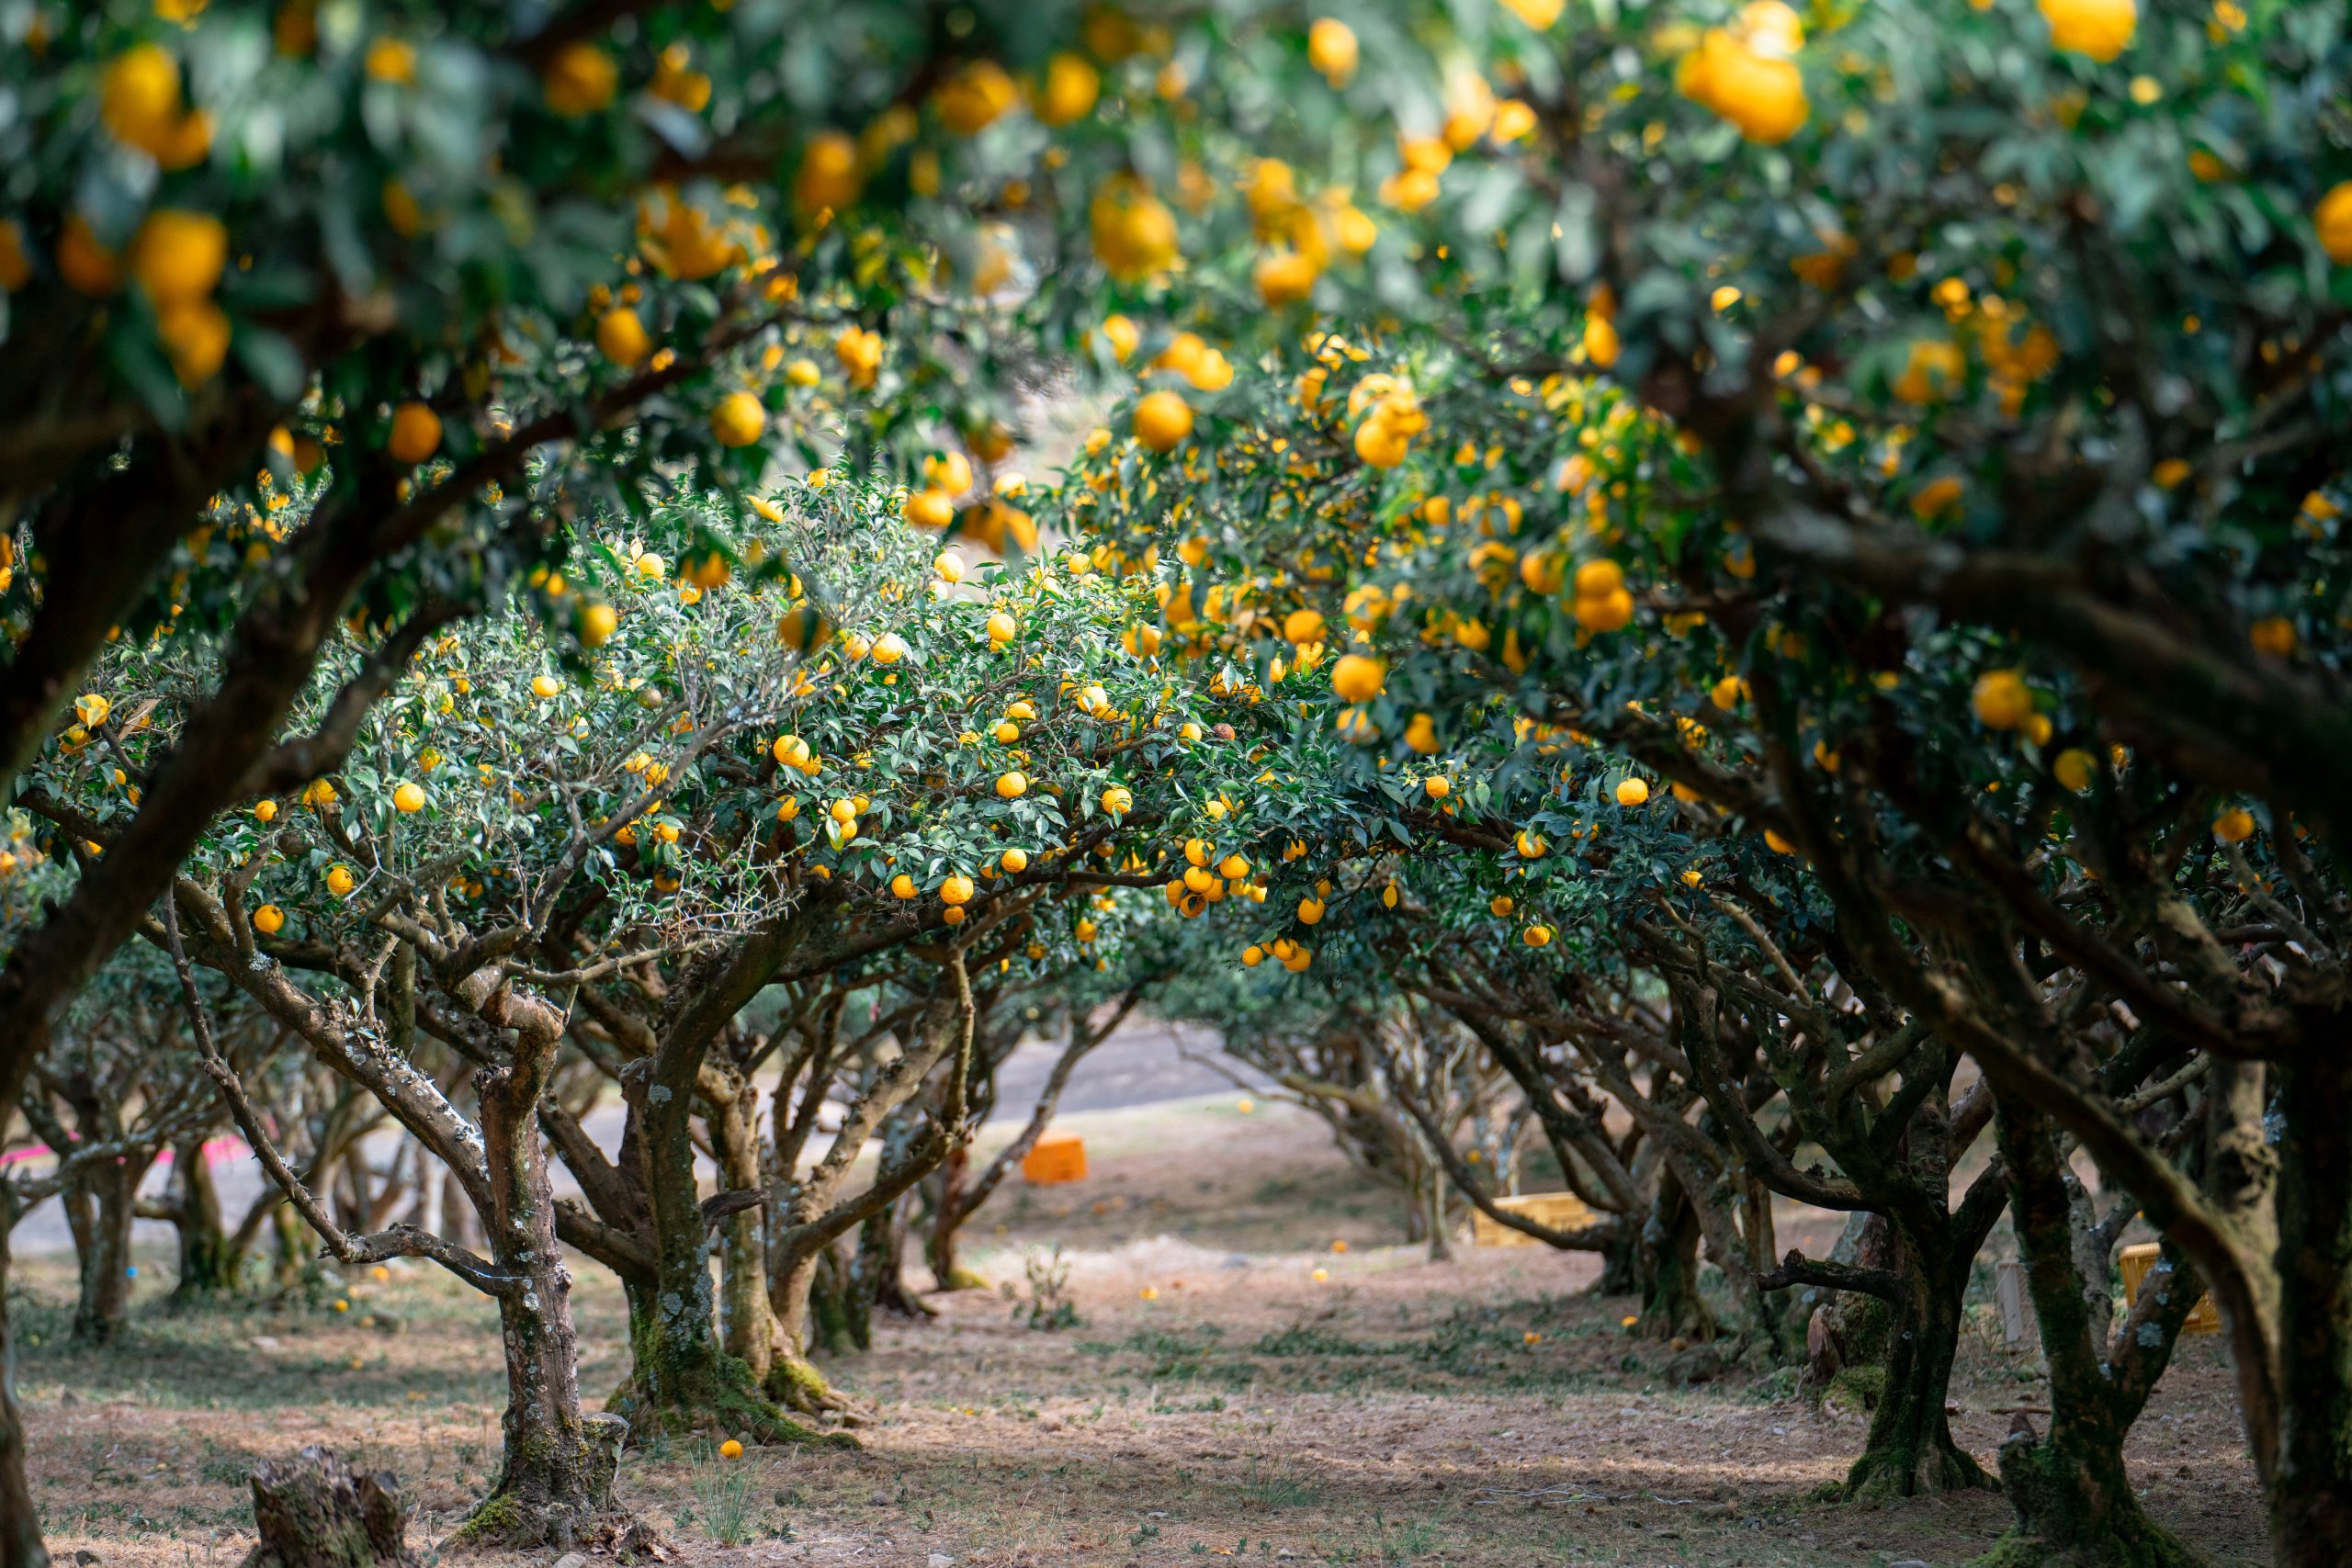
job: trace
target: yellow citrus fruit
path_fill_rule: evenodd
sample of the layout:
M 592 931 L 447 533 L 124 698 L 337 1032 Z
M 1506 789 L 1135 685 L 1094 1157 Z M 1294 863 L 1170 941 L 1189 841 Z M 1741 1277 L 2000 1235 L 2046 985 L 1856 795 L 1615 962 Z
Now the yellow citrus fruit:
M 265 935 L 272 935 L 281 930 L 285 921 L 284 912 L 275 904 L 264 904 L 254 910 L 251 917 L 251 923 L 256 931 Z
M 1133 809 L 1133 798 L 1129 790 L 1123 786 L 1114 785 L 1103 790 L 1100 804 L 1106 814 L 1115 817 L 1124 816 Z
M 729 1438 L 720 1444 L 718 1451 L 721 1457 L 729 1460 L 740 1458 L 744 1451 L 742 1444 L 738 1439 Z
M 2132 40 L 2136 29 L 2137 0 L 2039 0 L 2041 9 L 2051 28 L 2052 46 L 2063 51 L 2080 53 L 2102 63 L 2113 61 Z
M 404 782 L 396 787 L 393 795 L 393 803 L 397 810 L 404 814 L 413 814 L 422 810 L 426 803 L 425 794 L 422 787 L 413 782 Z
M 325 879 L 328 889 L 333 896 L 341 897 L 349 893 L 355 885 L 355 878 L 347 866 L 338 863 L 330 867 Z
M 1252 276 L 1262 302 L 1272 310 L 1309 298 L 1321 268 L 1312 257 L 1297 251 L 1285 250 L 1269 253 L 1255 265 Z
M 748 446 L 758 440 L 765 429 L 766 412 L 759 399 L 752 392 L 738 390 L 722 399 L 711 413 L 709 421 L 714 436 L 722 446 L 732 448 Z
M 864 181 L 855 141 L 838 131 L 825 131 L 811 138 L 806 149 L 793 186 L 794 204 L 805 214 L 844 209 L 855 200 Z
M 1025 851 L 1018 847 L 1005 849 L 1000 859 L 1000 865 L 1004 872 L 1016 874 L 1025 871 L 1029 863 L 1029 856 Z
M 2256 822 L 2250 812 L 2241 807 L 2233 807 L 2219 813 L 2211 827 L 2215 837 L 2228 843 L 2240 843 L 2251 837 L 2256 830 Z
M 167 209 L 153 211 L 141 223 L 130 246 L 128 256 L 130 273 L 149 298 L 161 307 L 201 299 L 210 295 L 220 281 L 227 258 L 227 233 L 220 220 L 208 213 Z
M 902 515 L 910 525 L 933 531 L 944 530 L 955 519 L 955 505 L 950 492 L 936 486 L 928 486 L 910 492 L 902 506 Z
M 590 42 L 575 40 L 560 51 L 547 68 L 542 86 L 548 107 L 556 114 L 569 118 L 578 118 L 605 109 L 614 101 L 618 79 L 617 65 L 608 54 Z
M 944 903 L 954 906 L 968 903 L 975 894 L 975 886 L 971 878 L 959 874 L 945 877 L 940 887 L 940 896 Z
M 1645 781 L 1638 777 L 1629 777 L 1620 781 L 1614 788 L 1614 797 L 1621 807 L 1633 807 L 1644 805 L 1649 797 L 1649 787 Z
M 1042 82 L 1033 96 L 1033 109 L 1039 120 L 1047 125 L 1057 127 L 1069 125 L 1091 111 L 1099 98 L 1101 75 L 1094 66 L 1080 55 L 1061 51 L 1048 61 Z
M 617 613 L 610 604 L 592 604 L 582 607 L 578 616 L 577 632 L 582 645 L 593 648 L 601 646 L 610 638 L 617 625 Z
M 2352 265 L 2352 180 L 2346 180 L 2331 186 L 2314 209 L 2314 227 L 2323 250 L 2338 265 Z
M 2256 621 L 2249 628 L 2249 642 L 2256 651 L 2268 657 L 2282 659 L 2292 656 L 2297 645 L 2297 633 L 2293 621 L 2282 616 L 2270 616 Z
M 651 349 L 650 337 L 638 313 L 632 309 L 623 307 L 608 310 L 599 321 L 596 331 L 596 341 L 600 351 L 616 363 L 627 367 L 634 367 L 644 359 Z
M 1010 800 L 1024 795 L 1028 788 L 1028 782 L 1025 776 L 1018 772 L 1007 772 L 995 781 L 995 792 L 1000 797 Z
M 1137 440 L 1151 451 L 1168 453 L 1190 435 L 1193 427 L 1193 414 L 1189 405 L 1175 392 L 1164 389 L 1147 394 L 1137 402 L 1133 416 L 1133 431 Z
M 411 400 L 402 403 L 394 411 L 387 450 L 396 461 L 408 465 L 419 464 L 431 457 L 439 448 L 443 431 L 442 421 L 433 410 L 422 401 Z
M 2025 723 L 2033 711 L 2032 695 L 2018 671 L 2005 670 L 1987 672 L 1975 682 L 1971 699 L 1976 717 L 1989 728 L 2004 730 L 2013 729 Z
M 1364 655 L 1350 654 L 1342 657 L 1334 664 L 1331 677 L 1334 693 L 1343 700 L 1351 703 L 1367 701 L 1379 694 L 1385 683 L 1385 666 L 1377 660 Z
M 1335 87 L 1345 85 L 1357 69 L 1360 57 L 1360 47 L 1356 33 L 1346 24 L 1333 17 L 1322 17 L 1314 22 L 1308 31 L 1308 62 Z

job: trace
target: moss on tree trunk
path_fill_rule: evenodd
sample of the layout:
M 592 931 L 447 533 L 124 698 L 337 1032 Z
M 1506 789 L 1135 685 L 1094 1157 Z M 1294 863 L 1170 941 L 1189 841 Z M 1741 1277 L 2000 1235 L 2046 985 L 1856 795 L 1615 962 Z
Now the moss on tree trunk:
M 571 1282 L 558 1248 L 552 1191 L 534 1111 L 555 1042 L 526 1039 L 513 1066 L 483 1070 L 476 1079 L 492 1202 L 486 1229 L 492 1237 L 509 1398 L 502 1420 L 502 1469 L 494 1488 L 461 1526 L 452 1544 L 517 1550 L 599 1540 L 634 1522 L 614 1506 L 613 1485 L 628 1423 L 618 1416 L 583 1416 L 577 1388 L 577 1348 L 569 1297 Z
M 1662 1178 L 1639 1240 L 1642 1307 L 1635 1331 L 1644 1337 L 1660 1340 L 1713 1338 L 1720 1325 L 1699 1289 L 1701 1227 L 1696 1212 L 1676 1181 Z
M 1996 1132 L 2008 1179 L 2014 1224 L 2051 1378 L 2052 1416 L 2049 1432 L 2038 1437 L 2022 1422 L 1999 1451 L 2000 1474 L 2017 1514 L 2017 1524 L 1985 1562 L 2000 1568 L 2194 1568 L 2195 1555 L 2143 1511 L 2127 1478 L 2122 1444 L 2199 1292 L 2168 1256 L 2148 1303 L 2139 1304 L 2121 1348 L 2110 1346 L 2105 1245 L 2077 1257 L 2080 1220 L 2064 1159 L 2046 1118 L 2004 1095 L 1996 1100 Z
M 175 1156 L 181 1194 L 173 1216 L 177 1244 L 177 1276 L 172 1298 L 174 1307 L 181 1310 L 210 1300 L 235 1288 L 237 1269 L 234 1244 L 226 1227 L 218 1191 L 200 1136 L 181 1145 Z
M 1864 1448 L 1844 1479 L 1843 1496 L 1849 1502 L 1904 1497 L 1974 1488 L 1996 1488 L 1997 1483 L 1976 1460 L 1957 1445 L 1950 1431 L 1946 1403 L 1961 1320 L 1966 1264 L 1924 1250 L 1898 1225 L 1896 1256 L 1903 1288 L 1893 1312 L 1887 1358 Z

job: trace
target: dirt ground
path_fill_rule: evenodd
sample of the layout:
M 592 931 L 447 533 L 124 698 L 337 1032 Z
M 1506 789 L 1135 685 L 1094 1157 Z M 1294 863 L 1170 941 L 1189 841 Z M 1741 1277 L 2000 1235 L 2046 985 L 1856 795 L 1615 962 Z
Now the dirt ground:
M 1065 1118 L 1086 1137 L 1092 1175 L 1081 1185 L 1010 1189 L 975 1220 L 967 1260 L 1000 1289 L 935 1298 L 936 1320 L 883 1325 L 873 1351 L 829 1369 L 871 1408 L 859 1453 L 758 1448 L 728 1461 L 710 1438 L 631 1450 L 621 1472 L 624 1500 L 662 1527 L 679 1563 L 1178 1563 L 1216 1556 L 1337 1563 L 1732 1565 L 1962 1563 L 1985 1550 L 2008 1521 L 1997 1495 L 1969 1495 L 1862 1511 L 1810 1501 L 1858 1451 L 1863 1418 L 1793 1400 L 1787 1372 L 1679 1390 L 1659 1376 L 1668 1350 L 1625 1337 L 1627 1303 L 1586 1295 L 1591 1264 L 1533 1247 L 1469 1250 L 1439 1264 L 1403 1244 L 1399 1204 L 1349 1169 L 1303 1113 L 1228 1097 Z M 106 1568 L 231 1568 L 251 1544 L 246 1475 L 258 1460 L 316 1442 L 400 1477 L 426 1562 L 495 1470 L 501 1392 L 494 1314 L 479 1296 L 420 1264 L 382 1281 L 325 1278 L 304 1301 L 175 1317 L 162 1309 L 170 1259 L 142 1255 L 137 1314 L 128 1344 L 99 1354 L 69 1348 L 70 1258 L 20 1259 L 18 1314 L 34 1477 L 53 1553 L 95 1552 Z M 2188 1340 L 2132 1439 L 2132 1479 L 2152 1513 L 2222 1565 L 2263 1560 L 2260 1506 L 2217 1340 Z M 1976 1308 L 1953 1392 L 1960 1439 L 1989 1464 L 2015 1410 L 2047 1407 L 2030 1359 L 2003 1350 L 1989 1304 Z M 616 1283 L 583 1263 L 577 1295 L 585 1390 L 611 1389 L 623 1371 L 625 1316 Z M 1822 1246 L 1827 1217 L 1790 1212 L 1782 1239 Z

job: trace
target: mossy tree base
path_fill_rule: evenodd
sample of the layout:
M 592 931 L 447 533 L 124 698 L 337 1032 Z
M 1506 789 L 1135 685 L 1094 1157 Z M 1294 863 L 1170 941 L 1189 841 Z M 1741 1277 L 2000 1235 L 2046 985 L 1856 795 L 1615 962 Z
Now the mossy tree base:
M 645 1528 L 614 1499 L 620 1451 L 631 1432 L 631 1425 L 614 1414 L 583 1416 L 581 1436 L 565 1452 L 520 1451 L 510 1442 L 505 1469 L 493 1494 L 479 1504 L 443 1546 L 454 1551 L 527 1551 L 548 1547 L 563 1551 L 591 1547 L 607 1549 L 647 1539 Z
M 1979 1462 L 1952 1441 L 1938 1416 L 1938 1435 L 1919 1441 L 1880 1444 L 1868 1448 L 1850 1468 L 1838 1494 L 1845 1503 L 1869 1505 L 1904 1498 L 1976 1489 L 1999 1491 L 1999 1483 Z
M 674 1437 L 710 1434 L 763 1445 L 808 1445 L 856 1448 L 856 1440 L 845 1434 L 820 1429 L 797 1417 L 826 1414 L 825 1404 L 786 1396 L 797 1384 L 789 1358 L 779 1358 L 763 1391 L 745 1363 L 732 1357 L 714 1356 L 705 1371 L 662 1379 L 661 1395 L 648 1389 L 642 1375 L 633 1375 L 607 1402 L 607 1409 L 628 1420 L 633 1432 Z M 821 1376 L 808 1369 L 818 1391 L 830 1395 Z
M 2199 1568 L 2200 1559 L 2142 1510 L 2119 1461 L 2111 1464 L 2098 1451 L 2072 1453 L 2052 1435 L 2037 1440 L 2020 1432 L 2003 1445 L 1999 1459 L 2001 1479 L 2018 1514 L 2018 1524 L 1978 1562 L 1977 1568 Z
M 863 1424 L 864 1415 L 853 1400 L 831 1387 L 830 1382 L 811 1361 L 790 1355 L 779 1355 L 765 1383 L 766 1393 L 779 1404 L 808 1416 L 836 1418 L 847 1424 Z M 856 1442 L 843 1432 L 824 1434 L 854 1448 Z

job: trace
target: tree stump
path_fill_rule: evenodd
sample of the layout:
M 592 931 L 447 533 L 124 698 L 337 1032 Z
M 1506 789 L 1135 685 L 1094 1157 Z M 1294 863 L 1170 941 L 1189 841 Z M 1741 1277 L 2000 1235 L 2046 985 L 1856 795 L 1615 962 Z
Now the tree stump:
M 406 1511 L 397 1495 L 395 1478 L 388 1472 L 355 1473 L 328 1449 L 306 1447 L 289 1461 L 266 1461 L 253 1473 L 252 1485 L 259 1541 L 241 1568 L 413 1568 L 414 1559 L 404 1550 Z

